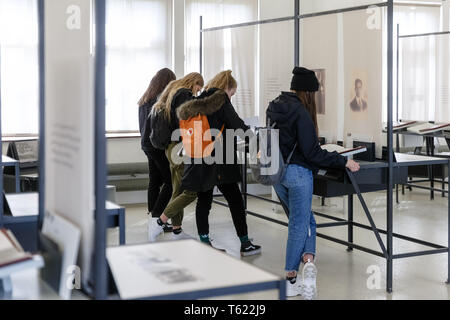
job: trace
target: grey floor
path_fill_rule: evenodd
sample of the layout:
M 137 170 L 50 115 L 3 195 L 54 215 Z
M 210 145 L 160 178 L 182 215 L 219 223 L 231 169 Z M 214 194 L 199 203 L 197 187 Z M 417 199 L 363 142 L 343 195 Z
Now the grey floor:
M 394 264 L 394 294 L 385 293 L 385 283 L 386 265 L 385 260 L 359 251 L 347 252 L 343 246 L 318 238 L 317 243 L 318 291 L 318 299 L 433 299 L 448 300 L 450 296 L 450 286 L 445 283 L 447 279 L 447 254 L 398 260 Z M 448 226 L 447 199 L 437 195 L 435 201 L 430 201 L 428 191 L 415 190 L 400 197 L 400 204 L 395 204 L 394 227 L 395 232 L 447 246 L 447 232 Z M 264 248 L 261 256 L 245 259 L 245 261 L 275 274 L 283 276 L 287 231 L 286 227 L 249 216 L 248 221 L 250 236 L 255 242 Z M 229 254 L 239 257 L 240 242 L 236 236 L 228 209 L 215 205 L 210 216 L 211 235 L 216 246 L 227 249 Z M 147 218 L 145 205 L 135 205 L 126 207 L 127 244 L 145 243 L 147 239 Z M 370 208 L 377 227 L 385 229 L 386 223 L 386 193 L 368 194 L 364 196 Z M 315 198 L 313 206 L 314 211 L 326 213 L 342 218 L 346 217 L 343 198 L 328 200 L 326 206 L 322 207 L 319 200 Z M 249 209 L 282 221 L 288 221 L 283 214 L 275 212 L 272 205 L 252 198 L 249 202 Z M 374 234 L 366 230 L 355 229 L 355 243 L 379 250 Z M 184 228 L 187 233 L 195 236 L 197 232 L 195 222 L 195 209 L 192 204 L 185 212 Z M 402 253 L 429 249 L 419 245 L 411 244 L 397 239 L 394 244 L 394 253 Z M 347 227 L 330 229 L 321 229 L 319 232 L 346 240 Z M 229 297 L 225 298 L 258 299 L 276 299 L 277 295 L 273 292 Z M 358 201 L 355 198 L 355 221 L 369 224 Z M 109 245 L 118 244 L 118 230 L 110 230 L 108 236 Z M 318 218 L 318 223 L 329 222 Z M 375 287 L 379 279 L 379 288 Z

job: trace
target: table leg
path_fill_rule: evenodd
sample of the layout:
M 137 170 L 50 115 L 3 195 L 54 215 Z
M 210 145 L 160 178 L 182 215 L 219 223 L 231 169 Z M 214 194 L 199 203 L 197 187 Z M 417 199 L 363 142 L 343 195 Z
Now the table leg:
M 434 200 L 435 198 L 434 185 L 435 187 L 434 178 L 435 180 L 434 167 L 432 164 L 430 167 L 430 175 L 431 183 L 430 181 L 431 193 L 431 200 Z M 434 157 L 435 152 L 434 151 L 435 147 L 434 142 L 434 138 L 430 137 L 429 139 L 430 149 L 430 156 Z
M 286 300 L 286 282 L 285 280 L 281 280 L 279 283 L 279 300 Z
M 442 193 L 442 197 L 445 198 L 445 185 L 446 187 L 445 180 L 445 171 L 446 165 L 442 165 L 442 188 L 443 192 Z
M 448 275 L 447 284 L 450 284 L 450 185 L 449 185 L 448 204 L 448 266 L 447 264 L 448 271 Z M 450 183 L 450 159 L 448 164 L 449 166 L 448 174 L 447 176 Z
M 15 165 L 15 181 L 16 189 L 16 193 L 20 193 L 21 192 L 20 187 L 20 167 L 18 161 Z
M 119 212 L 119 243 L 121 246 L 126 244 L 126 240 L 125 221 L 125 209 L 120 209 Z
M 0 293 L 4 294 L 8 294 L 12 293 L 12 282 L 10 277 L 8 276 L 4 278 L 0 278 Z
M 354 211 L 353 204 L 353 195 L 349 195 L 348 198 L 348 242 L 353 244 L 353 221 L 354 217 L 353 215 Z M 349 252 L 353 251 L 353 249 L 352 247 L 348 247 L 347 250 Z
M 244 207 L 247 211 L 248 207 L 248 198 L 247 194 L 248 192 L 247 173 L 248 162 L 247 155 L 248 154 L 244 153 L 244 158 L 243 175 L 243 179 L 244 183 L 243 183 L 244 201 Z

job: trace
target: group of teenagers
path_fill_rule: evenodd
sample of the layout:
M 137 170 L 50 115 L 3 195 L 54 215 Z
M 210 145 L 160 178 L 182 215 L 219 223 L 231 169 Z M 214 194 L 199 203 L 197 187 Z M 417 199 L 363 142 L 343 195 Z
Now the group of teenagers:
M 147 90 L 139 102 L 139 117 L 142 148 L 148 159 L 149 170 L 148 205 L 149 220 L 148 227 L 149 242 L 155 242 L 164 232 L 171 233 L 173 241 L 192 238 L 184 233 L 182 227 L 184 209 L 196 200 L 196 221 L 198 234 L 201 242 L 212 247 L 209 232 L 209 215 L 212 208 L 214 192 L 216 186 L 227 202 L 237 234 L 241 243 L 241 256 L 245 257 L 261 254 L 261 246 L 254 244 L 249 236 L 244 202 L 239 186 L 242 180 L 240 167 L 235 153 L 235 162 L 179 162 L 173 156 L 183 153 L 182 138 L 168 143 L 163 150 L 152 143 L 152 130 L 159 130 L 151 120 L 153 114 L 163 114 L 168 128 L 173 132 L 180 129 L 180 123 L 199 116 L 206 118 L 211 129 L 249 132 L 250 128 L 239 116 L 231 101 L 239 86 L 230 70 L 221 72 L 205 85 L 203 77 L 198 73 L 191 73 L 178 80 L 172 71 L 166 68 L 161 70 L 153 77 Z M 359 164 L 335 152 L 328 152 L 319 146 L 315 93 L 319 90 L 319 83 L 314 72 L 303 67 L 294 67 L 290 91 L 282 93 L 268 105 L 266 114 L 267 123 L 279 130 L 279 147 L 287 167 L 282 180 L 273 187 L 289 215 L 289 225 L 285 266 L 287 285 L 287 297 L 302 296 L 310 301 L 317 296 L 316 239 L 316 223 L 311 209 L 313 194 L 313 176 L 322 167 L 348 169 L 354 172 L 359 171 Z M 221 144 L 214 147 L 225 147 L 227 135 L 223 134 Z M 302 273 L 298 272 L 303 262 Z M 226 157 L 226 151 L 222 150 L 222 155 Z

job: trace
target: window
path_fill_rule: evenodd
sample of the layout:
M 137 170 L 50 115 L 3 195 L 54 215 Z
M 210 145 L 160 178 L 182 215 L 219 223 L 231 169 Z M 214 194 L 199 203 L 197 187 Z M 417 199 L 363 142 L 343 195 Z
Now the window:
M 206 83 L 219 72 L 224 70 L 231 69 L 238 83 L 238 90 L 232 100 L 237 112 L 241 117 L 246 118 L 255 116 L 257 112 L 257 84 L 256 80 L 257 60 L 257 26 L 208 32 L 203 34 L 204 45 L 203 56 L 203 72 Z M 254 21 L 258 19 L 258 0 L 186 0 L 186 72 L 199 72 L 200 68 L 199 42 L 200 16 L 203 16 L 203 28 Z
M 171 16 L 172 10 L 171 5 L 172 1 L 162 0 L 108 0 L 107 6 L 106 43 L 107 48 L 106 75 L 106 131 L 137 131 L 139 127 L 138 122 L 138 101 L 145 91 L 153 75 L 159 70 L 165 67 L 171 67 Z
M 434 121 L 436 109 L 437 75 L 437 37 L 424 37 L 402 38 L 400 41 L 399 98 L 399 111 L 401 119 L 408 120 Z M 395 11 L 395 23 L 400 25 L 400 35 L 428 33 L 440 31 L 441 21 L 441 6 L 396 6 Z
M 3 135 L 24 134 L 38 134 L 38 129 L 39 92 L 38 71 L 38 23 L 37 0 L 0 0 L 0 51 L 1 75 L 2 131 Z
M 186 31 L 186 72 L 198 72 L 200 67 L 199 64 L 199 42 L 200 16 L 203 16 L 203 28 L 208 28 L 218 26 L 254 21 L 258 19 L 258 0 L 185 0 Z M 231 30 L 224 30 L 223 34 L 224 44 L 224 60 L 227 68 L 231 68 Z

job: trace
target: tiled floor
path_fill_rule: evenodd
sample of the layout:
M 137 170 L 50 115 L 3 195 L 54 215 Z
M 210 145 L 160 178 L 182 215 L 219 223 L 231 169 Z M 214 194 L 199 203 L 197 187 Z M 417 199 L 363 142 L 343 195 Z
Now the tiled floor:
M 343 246 L 318 238 L 317 243 L 317 264 L 319 272 L 318 281 L 319 299 L 450 299 L 450 286 L 445 284 L 447 277 L 447 254 L 398 260 L 394 264 L 394 294 L 385 293 L 385 275 L 386 267 L 385 260 L 359 251 L 348 253 Z M 415 190 L 401 197 L 401 203 L 395 206 L 394 222 L 395 232 L 447 246 L 447 233 L 448 225 L 447 200 L 438 195 L 435 201 L 429 201 L 429 192 Z M 250 235 L 256 244 L 263 245 L 263 255 L 245 259 L 247 262 L 278 275 L 283 276 L 287 231 L 286 227 L 248 216 Z M 210 216 L 211 234 L 216 246 L 227 249 L 229 254 L 238 257 L 240 244 L 235 232 L 228 209 L 215 205 Z M 147 217 L 144 205 L 126 206 L 127 244 L 142 243 L 147 242 Z M 364 195 L 378 227 L 385 228 L 386 222 L 385 193 L 376 193 Z M 317 198 L 314 202 L 314 210 L 345 218 L 342 198 L 329 201 L 325 207 L 320 207 L 320 202 Z M 273 211 L 272 205 L 252 198 L 249 202 L 249 210 L 286 221 L 285 215 Z M 355 229 L 355 243 L 379 250 L 375 237 L 370 231 Z M 187 233 L 196 236 L 194 205 L 190 205 L 185 212 L 184 228 Z M 396 240 L 394 244 L 394 253 L 401 253 L 427 249 L 418 245 Z M 319 232 L 346 240 L 347 227 L 330 229 L 321 229 Z M 368 283 L 373 284 L 374 277 L 369 279 L 368 269 L 379 270 L 380 288 L 368 289 Z M 355 197 L 355 220 L 365 224 L 369 224 L 360 205 Z M 272 299 L 278 297 L 274 292 L 239 296 L 239 298 L 258 299 Z M 108 236 L 110 246 L 117 244 L 118 230 L 111 230 Z M 326 221 L 318 218 L 318 223 Z

